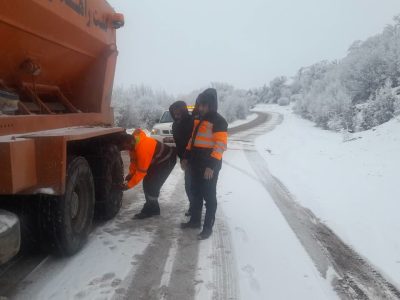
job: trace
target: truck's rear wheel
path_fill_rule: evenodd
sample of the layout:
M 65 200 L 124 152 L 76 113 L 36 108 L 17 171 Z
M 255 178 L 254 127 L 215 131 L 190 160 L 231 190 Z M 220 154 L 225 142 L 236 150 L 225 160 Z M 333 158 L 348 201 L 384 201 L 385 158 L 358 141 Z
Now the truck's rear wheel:
M 107 220 L 111 219 L 117 215 L 121 207 L 123 194 L 121 187 L 124 181 L 123 164 L 120 152 L 117 146 L 113 145 L 108 145 L 102 149 L 100 158 L 98 162 L 97 173 L 95 177 L 96 195 L 96 217 L 99 219 Z
M 42 227 L 46 232 L 50 243 L 59 254 L 70 256 L 80 250 L 86 241 L 90 232 L 94 211 L 94 184 L 91 170 L 87 161 L 82 157 L 76 157 L 69 162 L 67 172 L 65 195 L 57 197 L 50 197 L 44 200 L 42 211 L 45 215 L 44 222 L 42 222 Z

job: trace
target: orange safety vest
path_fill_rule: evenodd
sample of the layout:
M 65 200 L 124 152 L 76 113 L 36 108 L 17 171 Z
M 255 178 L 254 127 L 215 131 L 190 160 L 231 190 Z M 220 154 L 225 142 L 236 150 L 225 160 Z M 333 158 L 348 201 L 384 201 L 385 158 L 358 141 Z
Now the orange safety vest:
M 156 140 L 147 136 L 144 131 L 140 129 L 136 129 L 133 134 L 135 141 L 135 145 L 134 149 L 130 153 L 130 162 L 129 173 L 131 176 L 131 178 L 127 184 L 128 188 L 131 188 L 137 185 L 146 175 L 152 161 L 156 148 L 157 144 Z
M 200 120 L 196 119 L 194 122 L 194 127 L 192 137 L 189 142 L 187 146 L 188 151 L 192 150 L 192 147 L 199 148 L 208 149 L 212 149 L 211 153 L 211 157 L 218 160 L 222 160 L 223 152 L 227 150 L 227 145 L 228 135 L 226 129 L 219 131 L 218 126 L 214 123 L 210 121 L 206 120 Z

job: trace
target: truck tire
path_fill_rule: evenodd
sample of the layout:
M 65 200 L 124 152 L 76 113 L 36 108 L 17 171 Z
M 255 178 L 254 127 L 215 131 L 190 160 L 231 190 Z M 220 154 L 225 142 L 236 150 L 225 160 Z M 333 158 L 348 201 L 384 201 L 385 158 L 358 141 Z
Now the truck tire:
M 96 202 L 95 211 L 97 219 L 105 220 L 109 220 L 115 217 L 118 213 L 121 207 L 123 194 L 121 187 L 124 181 L 124 172 L 121 154 L 117 146 L 113 145 L 107 145 L 101 150 L 101 154 L 95 178 L 96 196 Z
M 65 256 L 69 256 L 74 254 L 80 250 L 85 243 L 90 232 L 94 213 L 95 194 L 93 176 L 89 165 L 85 158 L 81 157 L 76 157 L 69 160 L 67 171 L 65 194 L 61 196 L 54 197 L 50 196 L 42 199 L 42 213 L 44 213 L 44 218 L 42 218 L 41 226 L 51 247 L 59 254 Z

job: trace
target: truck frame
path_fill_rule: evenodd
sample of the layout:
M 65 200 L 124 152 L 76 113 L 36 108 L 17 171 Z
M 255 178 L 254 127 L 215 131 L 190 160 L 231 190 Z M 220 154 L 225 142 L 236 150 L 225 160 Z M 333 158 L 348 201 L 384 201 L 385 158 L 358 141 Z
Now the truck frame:
M 124 128 L 114 127 L 111 99 L 117 57 L 116 30 L 124 25 L 123 15 L 119 14 L 104 0 L 0 0 L 0 208 L 12 210 L 21 202 L 33 212 L 41 241 L 63 255 L 72 255 L 82 247 L 90 232 L 93 216 L 109 220 L 118 213 L 122 200 L 123 166 L 118 143 L 120 135 L 124 133 Z

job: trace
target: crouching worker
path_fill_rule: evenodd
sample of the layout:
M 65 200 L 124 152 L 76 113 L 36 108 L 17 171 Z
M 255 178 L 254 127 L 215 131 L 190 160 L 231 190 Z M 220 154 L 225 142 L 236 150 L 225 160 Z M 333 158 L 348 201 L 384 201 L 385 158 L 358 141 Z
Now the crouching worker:
M 160 215 L 160 209 L 158 201 L 161 188 L 173 169 L 176 163 L 176 154 L 174 148 L 167 146 L 152 138 L 147 136 L 141 129 L 136 129 L 132 135 L 127 134 L 123 136 L 122 146 L 123 150 L 128 150 L 130 153 L 130 161 L 129 174 L 125 177 L 126 182 L 123 187 L 124 190 L 131 189 L 143 180 L 143 188 L 146 201 L 140 213 L 136 214 L 133 218 L 140 219 L 145 219 L 156 215 Z
M 192 205 L 191 218 L 189 222 L 180 224 L 182 228 L 200 228 L 203 203 L 205 200 L 206 212 L 202 231 L 199 235 L 198 239 L 207 239 L 212 234 L 212 230 L 215 220 L 215 216 L 217 208 L 217 200 L 216 191 L 219 172 L 221 168 L 223 154 L 227 147 L 227 129 L 228 125 L 226 121 L 217 111 L 218 106 L 217 97 L 217 93 L 215 89 L 208 89 L 199 95 L 197 99 L 199 117 L 194 122 L 194 127 L 192 135 L 185 152 L 184 156 L 188 161 L 191 179 L 192 197 Z

